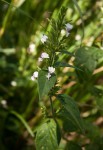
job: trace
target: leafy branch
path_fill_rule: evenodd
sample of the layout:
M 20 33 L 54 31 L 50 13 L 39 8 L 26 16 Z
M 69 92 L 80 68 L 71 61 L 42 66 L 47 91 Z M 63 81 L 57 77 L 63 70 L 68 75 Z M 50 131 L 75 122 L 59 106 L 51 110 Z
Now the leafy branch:
M 72 54 L 66 50 L 65 50 L 67 46 L 67 43 L 71 30 L 73 27 L 74 26 L 69 23 L 66 23 L 65 16 L 67 8 L 62 7 L 58 16 L 57 19 L 51 19 L 50 23 L 51 27 L 50 31 L 48 31 L 48 35 L 43 35 L 41 39 L 41 43 L 42 42 L 44 47 L 44 51 L 38 59 L 39 63 L 43 62 L 45 63 L 45 67 L 40 68 L 40 70 L 34 72 L 32 78 L 30 79 L 35 80 L 36 78 L 38 82 L 39 98 L 40 103 L 41 103 L 41 101 L 44 106 L 45 104 L 43 100 L 44 99 L 47 97 L 49 97 L 50 104 L 52 116 L 52 119 L 48 116 L 50 115 L 45 115 L 45 113 L 42 114 L 44 114 L 44 118 L 48 118 L 50 121 L 49 123 L 47 120 L 44 121 L 46 126 L 50 125 L 50 126 L 55 124 L 51 124 L 51 119 L 52 120 L 54 120 L 56 124 L 55 132 L 56 132 L 57 136 L 56 136 L 54 141 L 51 139 L 48 140 L 52 140 L 53 143 L 55 140 L 55 143 L 52 147 L 51 148 L 49 144 L 47 145 L 47 149 L 50 148 L 50 150 L 54 150 L 55 149 L 55 145 L 56 143 L 56 148 L 57 147 L 56 140 L 57 142 L 58 134 L 56 130 L 57 130 L 58 126 L 58 122 L 57 121 L 58 117 L 63 116 L 65 117 L 67 121 L 69 120 L 75 124 L 79 130 L 81 130 L 82 133 L 84 133 L 82 122 L 79 111 L 77 105 L 72 98 L 67 95 L 63 94 L 58 94 L 58 92 L 60 89 L 60 88 L 57 84 L 56 68 L 59 67 L 71 67 L 80 70 L 80 69 L 76 67 L 71 65 L 64 62 L 59 61 L 59 55 L 57 54 L 66 54 L 70 56 L 71 57 L 74 55 Z M 44 130 L 42 131 L 41 130 L 42 126 L 44 126 L 44 124 L 41 124 L 41 126 L 37 131 L 36 142 L 38 145 L 36 146 L 38 150 L 43 146 L 44 147 L 40 140 L 40 139 L 43 135 L 46 139 Z M 61 105 L 60 109 L 57 114 L 55 112 L 52 99 L 53 95 L 58 102 L 59 100 L 60 105 Z M 54 131 L 49 131 L 51 132 L 51 136 L 54 136 Z M 64 35 L 61 34 L 61 31 L 64 30 Z M 44 132 L 44 134 L 40 133 L 40 130 L 42 132 Z M 59 133 L 60 131 L 60 126 L 59 128 Z M 39 139 L 39 134 L 40 134 L 40 138 Z

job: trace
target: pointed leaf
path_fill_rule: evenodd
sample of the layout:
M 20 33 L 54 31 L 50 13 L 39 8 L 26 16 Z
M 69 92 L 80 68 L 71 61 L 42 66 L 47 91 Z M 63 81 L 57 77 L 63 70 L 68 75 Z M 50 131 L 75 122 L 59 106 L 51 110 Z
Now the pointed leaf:
M 99 61 L 100 62 L 102 58 L 103 60 L 103 51 L 98 48 L 94 47 L 82 47 L 77 50 L 75 56 L 76 54 L 76 58 L 74 62 L 76 66 L 80 66 L 85 68 L 90 72 L 92 73 L 96 67 Z
M 68 115 L 69 118 L 67 119 L 71 119 L 72 122 L 76 124 L 74 125 L 76 126 L 83 132 L 84 132 L 82 120 L 80 116 L 79 110 L 74 100 L 69 96 L 65 94 L 59 94 L 57 97 L 60 101 L 64 107 L 64 111 L 65 109 L 64 113 L 66 110 L 67 114 L 66 112 L 66 118 Z
M 54 66 L 55 68 L 60 67 L 69 67 L 77 69 L 81 71 L 82 71 L 82 70 L 75 66 L 73 66 L 69 64 L 68 64 L 65 62 L 59 62 L 59 61 L 55 63 Z
M 48 80 L 46 77 L 46 75 L 49 73 L 47 71 L 41 70 L 39 72 L 38 78 L 38 82 L 39 94 L 39 98 L 41 101 L 42 97 L 43 97 L 47 95 L 48 95 L 49 92 L 55 84 L 56 82 L 56 75 L 54 74 L 52 74 L 51 78 Z
M 94 47 L 82 47 L 77 50 L 75 55 L 76 55 L 74 62 L 75 65 L 78 66 L 80 66 L 78 67 L 84 71 L 80 72 L 79 70 L 76 70 L 76 75 L 77 73 L 78 78 L 81 83 L 89 81 L 91 79 L 93 72 L 100 63 L 103 62 L 103 51 L 98 48 Z
M 70 141 L 70 142 L 67 143 L 66 148 L 65 150 L 82 150 L 82 148 L 80 147 L 81 146 L 76 143 Z
M 69 132 L 67 131 L 71 132 L 79 130 L 78 129 L 78 127 L 76 126 L 74 121 L 72 117 L 65 108 L 63 108 L 58 112 L 58 116 L 61 120 L 62 118 L 63 123 L 63 127 L 64 131 Z
M 62 51 L 58 51 L 61 52 L 63 54 L 67 54 L 74 57 L 76 56 L 72 53 L 65 50 L 60 50 Z
M 37 131 L 36 138 L 36 150 L 56 150 L 58 148 L 57 133 L 57 127 L 55 122 L 52 118 L 50 121 L 45 123 L 41 125 Z

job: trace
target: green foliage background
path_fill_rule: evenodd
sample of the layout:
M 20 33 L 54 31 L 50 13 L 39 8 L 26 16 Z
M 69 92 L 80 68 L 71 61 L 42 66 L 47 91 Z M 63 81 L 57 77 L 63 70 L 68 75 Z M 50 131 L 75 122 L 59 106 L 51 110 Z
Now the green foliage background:
M 61 55 L 60 60 L 64 58 L 67 63 L 72 63 L 84 71 L 82 72 L 69 68 L 62 68 L 57 71 L 59 83 L 62 87 L 63 84 L 62 91 L 61 89 L 60 93 L 65 93 L 73 97 L 78 105 L 82 116 L 85 128 L 85 134 L 78 133 L 76 127 L 71 122 L 67 122 L 63 116 L 61 118 L 60 124 L 63 124 L 62 133 L 63 131 L 63 137 L 60 143 L 60 150 L 77 150 L 81 149 L 92 150 L 103 150 L 103 107 L 102 109 L 103 101 L 103 32 L 103 22 L 102 18 L 103 14 L 101 7 L 103 6 L 103 2 L 100 0 L 78 0 L 79 12 L 75 4 L 75 0 L 62 0 L 64 1 L 56 0 L 55 1 L 49 0 L 18 0 L 6 1 L 0 0 L 0 149 L 3 150 L 19 149 L 24 150 L 35 150 L 35 130 L 39 127 L 42 117 L 42 113 L 39 106 L 39 98 L 37 86 L 36 82 L 31 81 L 30 78 L 32 74 L 37 68 L 38 64 L 37 61 L 39 56 L 43 50 L 43 46 L 40 41 L 40 39 L 43 33 L 50 29 L 49 21 L 47 20 L 53 17 L 56 18 L 61 6 L 65 5 L 68 9 L 66 16 L 68 23 L 70 20 L 74 27 L 68 39 L 68 46 L 67 51 L 75 53 L 76 58 L 64 55 L 66 54 Z M 33 54 L 29 48 L 30 43 L 35 43 L 35 48 Z M 83 29 L 84 31 L 84 37 L 82 41 L 82 46 L 80 49 L 81 39 L 83 35 Z M 59 104 L 54 101 L 54 107 L 57 108 Z M 6 105 L 2 104 L 2 100 L 6 100 L 7 104 Z M 49 107 L 48 102 L 45 102 L 49 111 Z M 43 125 L 47 127 L 46 123 Z M 83 19 L 84 21 L 84 28 L 83 25 Z

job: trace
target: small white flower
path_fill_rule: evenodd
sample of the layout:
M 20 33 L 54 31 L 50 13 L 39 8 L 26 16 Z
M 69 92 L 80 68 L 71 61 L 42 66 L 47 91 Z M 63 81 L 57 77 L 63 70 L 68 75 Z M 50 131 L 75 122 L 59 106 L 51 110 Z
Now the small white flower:
M 74 26 L 68 23 L 66 24 L 64 25 L 66 25 L 66 29 L 68 29 L 70 31 L 73 27 Z
M 1 104 L 3 105 L 7 105 L 7 101 L 5 100 L 1 100 Z
M 31 77 L 32 82 L 33 81 L 37 78 L 38 78 L 38 72 L 36 70 Z
M 48 67 L 48 70 L 50 74 L 54 73 L 55 72 L 55 68 L 51 67 Z
M 37 51 L 36 53 L 36 45 L 34 43 L 30 43 L 28 49 L 27 47 L 27 52 L 30 54 L 36 55 Z
M 36 70 L 33 74 L 33 77 L 36 78 L 38 77 L 38 72 Z
M 81 38 L 81 37 L 78 33 L 75 37 L 75 38 L 78 42 Z
M 71 32 L 66 32 L 66 37 L 68 37 L 70 33 Z
M 46 76 L 48 80 L 50 79 L 51 75 L 49 72 Z
M 46 35 L 42 35 L 41 42 L 44 43 L 47 41 L 48 37 Z
M 66 32 L 63 28 L 61 31 L 61 35 L 63 36 L 67 33 Z
M 5 100 L 1 100 L 1 102 L 0 102 L 3 107 L 6 108 L 7 108 L 7 101 Z
M 11 85 L 15 87 L 16 85 L 17 87 L 17 82 L 15 81 L 11 81 Z
M 38 60 L 40 62 L 44 61 L 43 60 L 43 58 L 39 57 Z
M 32 42 L 29 46 L 29 52 L 32 53 L 35 51 L 35 44 L 33 43 Z
M 44 53 L 41 54 L 41 58 L 49 58 L 49 55 L 48 54 L 44 52 Z
M 66 25 L 65 23 L 66 29 L 66 37 L 68 37 L 70 33 L 70 31 L 73 27 L 74 26 L 68 23 Z
M 33 76 L 31 76 L 31 80 L 34 81 L 35 79 L 35 77 Z

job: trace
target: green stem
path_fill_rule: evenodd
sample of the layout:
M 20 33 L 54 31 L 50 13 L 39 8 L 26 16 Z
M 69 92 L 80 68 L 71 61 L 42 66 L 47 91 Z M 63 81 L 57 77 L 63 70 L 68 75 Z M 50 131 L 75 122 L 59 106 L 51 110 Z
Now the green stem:
M 53 66 L 55 59 L 55 52 L 52 52 L 51 56 L 51 60 L 50 65 Z
M 50 97 L 50 101 L 52 113 L 52 116 L 54 120 L 58 127 L 59 127 L 58 123 L 55 117 L 55 112 L 54 111 L 53 104 L 51 96 Z
M 50 97 L 50 101 L 52 114 L 54 121 L 55 119 L 55 113 L 53 108 L 53 104 L 51 96 Z

